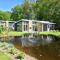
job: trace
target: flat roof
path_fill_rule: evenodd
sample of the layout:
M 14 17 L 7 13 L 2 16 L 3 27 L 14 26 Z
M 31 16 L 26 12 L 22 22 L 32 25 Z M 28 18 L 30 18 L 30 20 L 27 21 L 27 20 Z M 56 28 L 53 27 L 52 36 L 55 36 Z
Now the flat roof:
M 48 21 L 47 21 L 39 21 L 39 22 L 47 24 L 56 24 Z
M 57 23 L 53 23 L 48 21 L 43 21 L 33 20 L 31 21 L 43 23 L 46 24 L 55 24 Z M 26 19 L 22 19 L 16 22 L 17 23 L 21 21 L 29 21 L 31 20 Z
M 0 22 L 7 22 L 3 20 L 2 20 L 0 20 Z M 17 22 L 15 21 L 7 21 L 9 22 Z

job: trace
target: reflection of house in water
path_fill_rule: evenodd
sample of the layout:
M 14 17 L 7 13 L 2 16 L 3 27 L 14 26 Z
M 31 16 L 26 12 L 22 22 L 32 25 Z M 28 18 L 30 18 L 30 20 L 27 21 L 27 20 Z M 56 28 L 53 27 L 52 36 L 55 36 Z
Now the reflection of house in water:
M 50 36 L 42 36 L 42 40 L 49 42 L 49 43 L 53 41 L 54 39 L 55 41 L 54 37 Z
M 54 29 L 54 24 L 56 23 L 52 23 L 48 21 L 43 21 L 31 20 L 23 19 L 15 23 L 15 29 L 16 31 L 27 32 L 38 32 L 49 31 Z
M 28 36 L 16 37 L 14 37 L 13 41 L 14 39 L 15 43 L 19 44 L 23 47 L 31 47 L 43 45 L 50 43 L 53 41 L 53 37 L 51 36 L 39 36 L 35 37 L 35 36 L 30 37 L 30 35 Z

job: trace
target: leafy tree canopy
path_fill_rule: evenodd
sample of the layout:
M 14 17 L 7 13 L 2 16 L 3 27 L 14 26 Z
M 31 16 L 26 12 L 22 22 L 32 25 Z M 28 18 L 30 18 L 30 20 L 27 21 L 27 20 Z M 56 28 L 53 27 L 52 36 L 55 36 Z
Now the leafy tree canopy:
M 10 17 L 11 13 L 7 11 L 6 12 L 0 11 L 0 20 L 10 20 Z

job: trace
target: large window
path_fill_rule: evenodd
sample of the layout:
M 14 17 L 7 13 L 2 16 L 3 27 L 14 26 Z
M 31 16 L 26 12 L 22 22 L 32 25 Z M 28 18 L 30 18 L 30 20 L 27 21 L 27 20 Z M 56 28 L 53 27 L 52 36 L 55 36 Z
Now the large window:
M 19 22 L 17 25 L 17 31 L 22 31 L 22 22 Z
M 32 29 L 33 31 L 37 31 L 37 23 L 36 22 L 32 22 Z
M 43 31 L 47 31 L 47 24 L 43 24 Z
M 52 23 L 50 26 L 50 30 L 53 30 L 54 29 L 54 25 Z
M 23 25 L 24 27 L 24 31 L 28 31 L 28 22 L 26 20 Z
M 37 26 L 33 25 L 32 29 L 33 27 L 33 31 L 37 31 Z

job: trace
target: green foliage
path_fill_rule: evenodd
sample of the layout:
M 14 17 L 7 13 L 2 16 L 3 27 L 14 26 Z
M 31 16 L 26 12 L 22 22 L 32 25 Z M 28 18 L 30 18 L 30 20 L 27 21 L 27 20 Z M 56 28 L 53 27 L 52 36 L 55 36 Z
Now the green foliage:
M 38 20 L 47 20 L 53 22 L 57 23 L 56 24 L 56 28 L 60 29 L 60 0 L 38 0 L 40 1 L 36 3 L 36 9 L 37 15 L 36 15 Z
M 58 31 L 51 31 L 49 32 L 40 32 L 39 35 L 44 35 L 48 36 L 49 35 L 60 37 L 60 32 Z
M 11 13 L 7 11 L 7 12 L 0 11 L 0 20 L 10 20 L 10 17 Z
M 34 13 L 32 8 L 32 4 L 30 4 L 28 0 L 25 0 L 24 5 L 23 3 L 23 8 L 24 18 L 27 19 L 33 19 L 33 15 Z
M 14 55 L 16 53 L 16 49 L 15 48 L 11 48 L 10 53 Z
M 21 60 L 24 59 L 25 55 L 23 52 L 20 52 L 17 57 L 17 58 Z
M 22 19 L 23 17 L 23 10 L 21 6 L 19 5 L 15 6 L 13 9 L 12 7 L 11 19 L 16 21 Z
M 9 12 L 4 12 L 0 11 L 0 20 L 11 20 L 9 19 L 17 21 L 21 19 L 29 19 L 42 20 L 47 20 L 53 22 L 57 23 L 56 24 L 56 28 L 55 26 L 56 29 L 60 29 L 60 0 L 33 0 L 33 2 L 30 1 L 32 0 L 24 0 L 24 3 L 20 5 L 18 5 L 12 8 L 12 12 L 11 13 Z
M 15 31 L 12 31 L 8 32 L 9 36 L 21 36 L 26 35 L 31 33 L 23 32 L 19 32 Z
M 30 4 L 28 0 L 25 0 L 23 4 L 21 5 L 22 6 L 18 5 L 13 8 L 12 7 L 12 12 L 11 16 L 12 20 L 16 20 L 15 21 L 22 19 L 35 19 L 35 18 L 34 10 L 32 9 L 34 9 L 32 5 L 34 4 Z
M 0 33 L 2 33 L 5 29 L 3 26 L 0 26 Z

